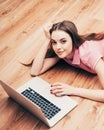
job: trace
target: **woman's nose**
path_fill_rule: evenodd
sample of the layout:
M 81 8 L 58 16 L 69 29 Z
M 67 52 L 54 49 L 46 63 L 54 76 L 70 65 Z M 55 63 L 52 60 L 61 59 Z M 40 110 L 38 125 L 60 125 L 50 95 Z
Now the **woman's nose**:
M 61 45 L 59 44 L 57 44 L 57 49 L 60 49 L 61 47 Z

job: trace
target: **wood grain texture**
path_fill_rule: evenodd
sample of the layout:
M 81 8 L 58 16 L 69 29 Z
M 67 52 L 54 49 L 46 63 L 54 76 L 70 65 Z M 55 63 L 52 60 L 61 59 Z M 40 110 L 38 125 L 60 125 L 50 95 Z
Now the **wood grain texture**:
M 30 70 L 31 66 L 25 66 L 20 63 L 25 63 L 29 64 L 38 52 L 42 44 L 44 44 L 45 40 L 43 32 L 43 27 L 47 22 L 51 21 L 55 22 L 65 20 L 72 20 L 77 26 L 80 33 L 84 33 L 104 31 L 104 0 L 45 0 L 0 0 L 0 79 L 4 81 L 13 87 L 16 88 L 23 84 L 27 81 L 32 78 L 30 75 Z M 77 100 L 79 104 L 74 110 L 69 113 L 59 122 L 52 128 L 48 128 L 47 126 L 36 117 L 32 115 L 32 114 L 8 97 L 2 87 L 0 87 L 0 130 L 50 130 L 48 129 L 55 130 L 104 130 L 104 103 L 97 102 L 82 98 L 78 97 L 71 97 Z M 101 86 L 98 79 L 96 75 L 92 75 L 82 70 L 74 68 L 68 65 L 61 60 L 57 65 L 45 73 L 40 76 L 45 80 L 51 83 L 58 81 L 64 82 L 78 87 L 89 88 L 95 89 Z

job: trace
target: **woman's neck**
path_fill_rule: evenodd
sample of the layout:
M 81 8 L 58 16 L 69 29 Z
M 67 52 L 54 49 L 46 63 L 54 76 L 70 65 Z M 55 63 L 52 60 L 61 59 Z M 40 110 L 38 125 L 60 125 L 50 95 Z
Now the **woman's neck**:
M 64 58 L 67 59 L 68 61 L 68 59 L 72 60 L 74 55 L 74 50 L 70 53 L 71 54 Z

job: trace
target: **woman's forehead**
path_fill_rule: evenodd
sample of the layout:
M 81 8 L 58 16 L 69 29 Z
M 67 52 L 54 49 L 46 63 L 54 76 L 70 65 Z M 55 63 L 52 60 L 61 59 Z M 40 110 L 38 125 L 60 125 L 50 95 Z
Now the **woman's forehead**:
M 51 39 L 57 40 L 58 39 L 68 38 L 69 36 L 69 34 L 64 31 L 60 30 L 56 30 L 52 32 Z

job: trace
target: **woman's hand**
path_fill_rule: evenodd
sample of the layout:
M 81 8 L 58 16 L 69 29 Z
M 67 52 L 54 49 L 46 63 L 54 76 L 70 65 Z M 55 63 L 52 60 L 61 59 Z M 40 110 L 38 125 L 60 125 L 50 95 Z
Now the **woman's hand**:
M 70 86 L 70 85 L 62 83 L 57 82 L 57 83 L 52 84 L 51 87 L 50 92 L 56 96 L 60 96 L 69 95 L 73 95 L 74 89 L 75 88 Z
M 47 23 L 43 26 L 43 30 L 45 35 L 49 40 L 50 38 L 49 30 L 51 29 L 51 28 L 53 24 L 53 22 L 49 22 Z
M 57 96 L 72 95 L 82 97 L 93 100 L 97 101 L 104 102 L 104 90 L 98 90 L 88 89 L 84 88 L 72 87 L 70 85 L 62 83 L 55 83 L 52 85 L 51 86 L 50 92 L 56 96 Z

